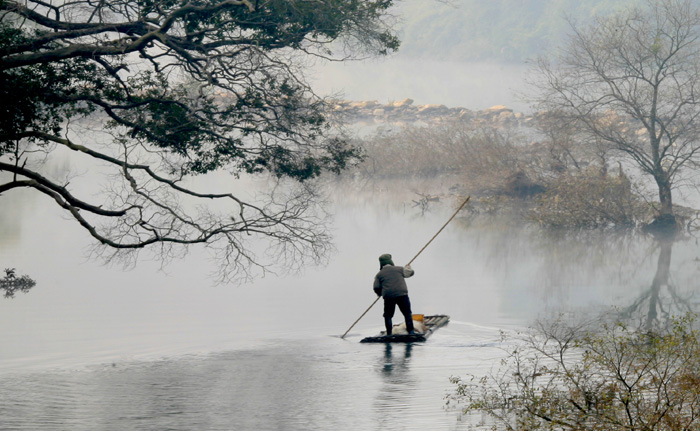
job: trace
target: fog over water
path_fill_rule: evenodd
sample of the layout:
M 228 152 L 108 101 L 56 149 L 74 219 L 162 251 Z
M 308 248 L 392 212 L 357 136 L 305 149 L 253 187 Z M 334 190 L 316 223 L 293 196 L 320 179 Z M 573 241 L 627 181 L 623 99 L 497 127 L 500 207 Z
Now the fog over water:
M 495 369 L 511 347 L 501 334 L 515 335 L 537 321 L 562 316 L 573 320 L 592 317 L 605 310 L 622 320 L 648 329 L 666 324 L 671 316 L 700 310 L 700 256 L 697 239 L 690 237 L 670 243 L 637 233 L 623 234 L 584 232 L 546 233 L 532 227 L 463 210 L 412 264 L 417 274 L 407 281 L 414 313 L 450 315 L 450 322 L 421 344 L 364 344 L 359 341 L 384 329 L 381 301 L 343 339 L 339 338 L 376 298 L 371 286 L 381 253 L 391 253 L 397 265 L 408 263 L 444 224 L 464 197 L 447 192 L 459 179 L 436 178 L 431 181 L 368 182 L 363 185 L 330 179 L 318 185 L 327 196 L 335 249 L 320 266 L 308 266 L 299 274 L 265 276 L 243 285 L 216 284 L 217 266 L 205 248 L 193 246 L 185 256 L 163 263 L 144 250 L 135 266 L 106 265 L 90 255 L 91 236 L 46 196 L 17 187 L 0 195 L 0 269 L 13 268 L 37 281 L 36 287 L 11 299 L 0 298 L 0 431 L 87 431 L 164 430 L 183 431 L 472 430 L 482 417 L 463 415 L 458 408 L 446 407 L 445 397 L 456 390 L 449 377 L 480 377 Z M 478 58 L 520 58 L 539 49 L 516 50 L 528 40 L 547 48 L 557 43 L 559 10 L 569 5 L 585 19 L 594 3 L 526 1 L 500 11 L 498 2 L 410 0 L 397 14 L 401 38 L 422 42 L 395 55 L 372 60 L 313 64 L 307 77 L 318 96 L 383 103 L 412 99 L 415 105 L 436 104 L 479 111 L 499 104 L 529 114 L 533 108 L 519 95 L 527 92 L 528 65 L 523 63 L 467 62 L 409 57 L 406 51 L 444 59 L 466 47 Z M 115 179 L 57 148 L 41 172 L 71 186 L 75 196 L 96 198 Z M 207 192 L 230 192 L 252 200 L 266 180 L 216 174 L 191 180 L 194 189 Z M 98 144 L 108 138 L 102 118 L 71 124 L 70 138 L 80 143 Z M 674 190 L 674 203 L 700 208 L 699 187 Z M 429 194 L 440 198 L 423 208 L 414 201 Z M 374 131 L 379 122 L 354 126 L 356 132 Z M 414 13 L 402 28 L 400 12 Z M 628 176 L 637 180 L 639 172 L 630 166 Z M 463 17 L 474 18 L 473 27 L 465 26 Z M 610 7 L 626 3 L 617 0 L 605 2 Z M 520 16 L 530 8 L 533 16 Z
M 672 248 L 669 283 L 654 291 L 660 249 L 649 237 L 584 236 L 577 238 L 549 238 L 527 230 L 460 216 L 415 261 L 416 276 L 408 281 L 415 313 L 451 315 L 451 322 L 423 344 L 390 346 L 359 344 L 362 337 L 376 334 L 382 327 L 381 306 L 374 307 L 343 341 L 338 337 L 375 299 L 370 287 L 380 253 L 392 253 L 398 264 L 410 260 L 448 218 L 456 203 L 448 199 L 423 214 L 412 202 L 414 185 L 401 192 L 379 185 L 357 191 L 330 188 L 337 250 L 326 267 L 312 268 L 295 277 L 268 277 L 243 286 L 216 286 L 208 276 L 213 266 L 200 249 L 160 270 L 158 262 L 142 261 L 131 271 L 103 266 L 84 257 L 89 236 L 42 199 L 26 198 L 20 206 L 3 207 L 3 222 L 20 229 L 2 230 L 0 259 L 33 276 L 39 284 L 31 292 L 0 302 L 0 323 L 4 329 L 0 350 L 0 410 L 6 429 L 110 430 L 131 429 L 304 429 L 427 429 L 467 429 L 473 421 L 443 407 L 449 376 L 486 373 L 502 355 L 499 333 L 525 327 L 536 318 L 556 315 L 561 312 L 587 314 L 611 305 L 646 315 L 651 299 L 660 302 L 662 312 L 699 307 L 695 278 L 699 274 L 695 241 L 677 242 Z
M 202 249 L 192 249 L 190 254 L 163 267 L 145 254 L 134 269 L 103 265 L 86 256 L 91 237 L 45 198 L 15 191 L 4 193 L 0 216 L 0 268 L 13 267 L 37 280 L 36 288 L 11 300 L 0 300 L 0 429 L 27 430 L 188 430 L 469 429 L 474 421 L 444 407 L 444 396 L 451 391 L 450 376 L 486 373 L 503 355 L 500 332 L 522 329 L 539 317 L 554 316 L 562 312 L 583 315 L 614 305 L 632 319 L 663 319 L 667 313 L 699 309 L 697 243 L 689 239 L 665 248 L 646 237 L 585 236 L 551 237 L 526 229 L 460 215 L 415 261 L 416 276 L 408 281 L 414 313 L 451 315 L 451 322 L 422 345 L 360 345 L 360 338 L 377 334 L 382 327 L 381 306 L 375 306 L 342 341 L 339 337 L 375 299 L 371 286 L 381 253 L 392 253 L 397 264 L 407 263 L 448 219 L 457 203 L 447 196 L 423 213 L 413 202 L 419 192 L 444 192 L 451 184 L 377 184 L 359 188 L 327 186 L 336 250 L 325 266 L 308 268 L 297 276 L 269 276 L 241 286 L 216 285 L 210 275 L 216 268 Z M 438 103 L 480 110 L 499 103 L 525 111 L 511 92 L 521 87 L 525 67 L 391 60 L 391 61 L 324 66 L 317 77 L 319 94 L 345 90 L 345 99 L 389 101 L 410 97 L 418 104 Z M 669 257 L 666 284 L 653 285 L 663 263 L 661 252 Z M 94 175 L 73 164 L 70 169 L 84 176 Z M 216 178 L 199 184 L 223 186 Z

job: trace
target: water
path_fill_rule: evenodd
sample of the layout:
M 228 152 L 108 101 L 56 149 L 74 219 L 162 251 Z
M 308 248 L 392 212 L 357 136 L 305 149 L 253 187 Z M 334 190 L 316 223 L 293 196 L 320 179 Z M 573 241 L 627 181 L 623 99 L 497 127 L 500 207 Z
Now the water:
M 141 430 L 258 430 L 385 429 L 388 425 L 400 429 L 420 429 L 429 426 L 451 429 L 455 421 L 454 413 L 443 411 L 441 397 L 450 389 L 446 377 L 458 370 L 489 346 L 488 342 L 473 340 L 468 344 L 456 345 L 454 339 L 465 332 L 457 326 L 434 336 L 430 345 L 366 345 L 330 337 L 292 341 L 280 340 L 273 346 L 250 350 L 239 350 L 206 355 L 191 355 L 155 361 L 92 366 L 79 370 L 54 371 L 3 378 L 3 429 L 110 430 L 136 429 Z M 452 359 L 436 363 L 435 354 Z
M 450 430 L 471 429 L 475 421 L 445 406 L 445 396 L 453 389 L 448 377 L 485 374 L 503 355 L 500 332 L 522 329 L 536 318 L 569 311 L 585 313 L 612 305 L 650 317 L 650 304 L 655 304 L 656 321 L 672 310 L 699 309 L 697 245 L 693 240 L 678 242 L 671 248 L 660 247 L 649 238 L 603 237 L 546 238 L 521 229 L 503 227 L 460 218 L 450 225 L 413 264 L 417 275 L 408 281 L 415 313 L 451 315 L 451 322 L 423 344 L 390 346 L 358 343 L 363 336 L 375 335 L 382 327 L 381 306 L 374 307 L 344 340 L 339 337 L 374 300 L 371 285 L 380 253 L 392 253 L 397 264 L 410 260 L 450 215 L 450 206 L 436 207 L 424 215 L 411 205 L 409 196 L 375 193 L 356 197 L 346 194 L 333 205 L 337 252 L 326 267 L 309 269 L 297 277 L 267 277 L 245 286 L 216 286 L 208 276 L 212 268 L 205 254 L 196 251 L 160 271 L 158 262 L 144 261 L 131 271 L 102 266 L 84 257 L 87 235 L 43 201 L 11 197 L 12 211 L 2 212 L 0 262 L 36 278 L 38 286 L 13 300 L 0 300 L 0 430 L 348 430 L 413 429 Z M 666 264 L 669 276 L 659 284 L 653 281 Z M 658 259 L 663 250 L 673 256 L 670 260 Z

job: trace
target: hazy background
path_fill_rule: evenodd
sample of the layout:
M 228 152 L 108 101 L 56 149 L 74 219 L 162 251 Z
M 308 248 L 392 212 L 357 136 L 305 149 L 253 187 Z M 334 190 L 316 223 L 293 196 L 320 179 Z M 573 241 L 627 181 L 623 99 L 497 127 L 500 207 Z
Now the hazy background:
M 411 98 L 418 104 L 437 104 L 479 110 L 495 105 L 505 105 L 519 112 L 528 112 L 531 106 L 517 94 L 526 90 L 525 81 L 531 60 L 554 51 L 559 43 L 564 40 L 569 30 L 568 18 L 578 23 L 588 23 L 595 14 L 603 14 L 635 4 L 641 4 L 645 0 L 597 0 L 584 2 L 572 0 L 408 0 L 397 2 L 395 9 L 396 27 L 402 43 L 398 53 L 385 58 L 355 62 L 318 64 L 313 75 L 316 90 L 323 95 L 340 93 L 348 100 L 376 100 L 381 103 Z
M 375 298 L 371 286 L 380 253 L 392 253 L 398 265 L 410 260 L 450 216 L 456 203 L 446 199 L 424 213 L 412 205 L 417 193 L 431 190 L 423 184 L 407 183 L 396 189 L 380 185 L 339 189 L 327 184 L 337 250 L 326 264 L 289 277 L 269 276 L 244 286 L 216 285 L 209 275 L 216 269 L 202 248 L 164 267 L 144 255 L 134 269 L 102 265 L 86 256 L 91 237 L 45 197 L 16 190 L 0 196 L 0 268 L 13 267 L 37 280 L 35 289 L 12 300 L 0 300 L 0 429 L 106 430 L 141 429 L 469 429 L 457 411 L 443 411 L 443 397 L 450 389 L 449 376 L 487 372 L 502 354 L 499 334 L 528 326 L 535 318 L 565 313 L 583 313 L 613 305 L 624 308 L 647 295 L 657 268 L 658 247 L 649 238 L 546 238 L 524 229 L 457 218 L 414 264 L 417 274 L 408 284 L 416 313 L 451 315 L 452 321 L 425 344 L 412 348 L 362 345 L 360 338 L 376 334 L 382 327 L 381 306 L 376 306 L 343 341 L 338 338 Z M 400 54 L 364 62 L 324 64 L 317 62 L 311 74 L 316 91 L 322 95 L 341 93 L 344 99 L 386 102 L 412 98 L 416 104 L 443 104 L 477 110 L 501 104 L 523 112 L 530 107 L 514 94 L 524 89 L 528 59 L 552 49 L 566 32 L 565 12 L 579 20 L 635 1 L 513 0 L 409 0 L 396 6 L 397 26 L 403 42 Z M 690 240 L 674 245 L 671 269 L 673 286 L 665 286 L 660 299 L 697 308 L 697 244 Z

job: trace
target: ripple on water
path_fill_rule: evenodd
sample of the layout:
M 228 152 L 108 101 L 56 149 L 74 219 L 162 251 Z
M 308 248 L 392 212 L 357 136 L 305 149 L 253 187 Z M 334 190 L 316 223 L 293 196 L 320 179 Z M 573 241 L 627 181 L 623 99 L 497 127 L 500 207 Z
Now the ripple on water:
M 488 358 L 485 331 L 466 339 L 461 331 L 437 333 L 426 343 L 409 345 L 370 345 L 329 337 L 282 342 L 275 347 L 201 355 L 192 355 L 154 361 L 96 365 L 77 370 L 59 370 L 0 376 L 0 413 L 5 429 L 22 430 L 42 429 L 79 431 L 139 429 L 202 430 L 278 430 L 379 429 L 459 429 L 458 413 L 443 409 L 443 397 L 450 388 L 448 377 L 474 367 L 479 360 Z

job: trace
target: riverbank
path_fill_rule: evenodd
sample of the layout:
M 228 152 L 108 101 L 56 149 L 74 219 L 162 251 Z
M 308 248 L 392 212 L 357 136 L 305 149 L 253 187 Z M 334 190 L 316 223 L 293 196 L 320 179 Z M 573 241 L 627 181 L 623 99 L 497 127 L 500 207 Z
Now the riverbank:
M 354 101 L 338 100 L 333 103 L 333 113 L 340 118 L 347 124 L 364 123 L 381 123 L 412 124 L 419 123 L 430 124 L 458 120 L 478 125 L 519 127 L 527 125 L 535 117 L 514 110 L 504 105 L 496 105 L 484 110 L 473 110 L 462 107 L 451 107 L 441 104 L 415 104 L 413 99 L 407 98 L 400 101 L 390 102 L 383 104 L 375 100 L 367 101 Z

